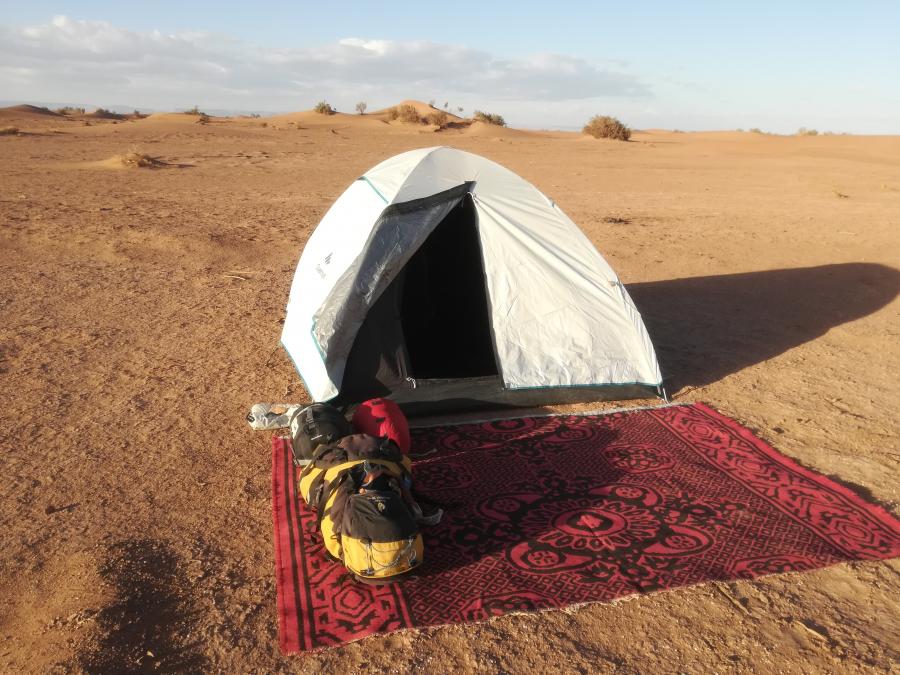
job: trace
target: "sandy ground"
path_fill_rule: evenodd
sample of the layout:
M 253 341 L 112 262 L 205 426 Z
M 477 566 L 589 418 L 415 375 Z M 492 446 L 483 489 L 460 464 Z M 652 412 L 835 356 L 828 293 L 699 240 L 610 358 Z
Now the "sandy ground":
M 746 424 L 787 454 L 899 512 L 900 461 L 897 376 L 900 371 L 900 137 L 778 137 L 747 133 L 636 133 L 630 143 L 596 141 L 576 134 L 529 132 L 478 126 L 441 131 L 364 117 L 302 113 L 266 120 L 237 119 L 201 125 L 188 115 L 156 115 L 137 121 L 75 120 L 8 109 L 0 114 L 0 126 L 18 126 L 19 134 L 0 136 L 0 425 L 4 479 L 0 488 L 0 671 L 13 672 L 144 669 L 261 672 L 449 671 L 522 672 L 881 672 L 896 669 L 900 648 L 900 561 L 844 564 L 810 573 L 771 576 L 754 582 L 712 583 L 610 604 L 376 637 L 327 652 L 285 659 L 278 654 L 270 511 L 268 434 L 250 431 L 242 418 L 253 401 L 302 401 L 306 394 L 278 343 L 292 271 L 305 240 L 332 201 L 362 172 L 387 156 L 416 147 L 447 144 L 494 158 L 537 185 L 580 224 L 632 291 L 655 341 L 670 390 L 681 401 L 704 400 Z M 162 162 L 157 168 L 127 167 L 116 158 L 143 152 Z

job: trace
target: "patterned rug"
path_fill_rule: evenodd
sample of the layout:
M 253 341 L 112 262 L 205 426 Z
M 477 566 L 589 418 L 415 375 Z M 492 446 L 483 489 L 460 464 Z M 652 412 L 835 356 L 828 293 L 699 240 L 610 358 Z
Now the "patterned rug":
M 845 488 L 792 462 L 730 419 L 699 403 L 606 415 L 537 417 L 413 430 L 413 452 L 437 449 L 414 463 L 414 480 L 418 491 L 446 508 L 443 522 L 425 530 L 425 563 L 419 575 L 399 583 L 376 588 L 351 581 L 342 566 L 326 559 L 312 512 L 298 502 L 290 453 L 283 439 L 273 438 L 273 506 L 281 649 L 287 653 L 321 648 L 403 628 L 476 621 L 512 612 L 534 611 L 717 580 L 751 578 L 770 573 L 808 570 L 847 560 L 884 559 L 900 555 L 900 523 L 886 511 L 859 498 Z

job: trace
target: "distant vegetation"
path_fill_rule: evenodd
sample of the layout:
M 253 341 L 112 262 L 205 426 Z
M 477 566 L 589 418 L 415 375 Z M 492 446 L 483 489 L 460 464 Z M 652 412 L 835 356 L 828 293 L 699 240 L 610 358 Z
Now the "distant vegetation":
M 56 112 L 62 115 L 73 115 L 77 114 L 84 115 L 85 113 L 85 108 L 79 107 L 66 106 L 56 109 Z
M 0 128 L 0 135 L 17 135 L 19 132 L 19 128 L 14 126 L 8 126 Z
M 506 123 L 504 119 L 501 115 L 488 113 L 477 110 L 473 114 L 474 120 L 497 126 L 505 127 Z
M 388 118 L 393 121 L 398 119 L 402 122 L 418 124 L 422 124 L 427 121 L 420 115 L 414 106 L 407 104 L 402 104 L 388 109 Z
M 597 115 L 590 119 L 583 129 L 583 132 L 597 138 L 606 138 L 624 141 L 629 141 L 631 134 L 631 130 L 624 124 L 614 117 Z
M 330 104 L 323 100 L 319 102 L 315 105 L 314 110 L 317 113 L 327 115 L 332 115 L 337 112 Z
M 367 106 L 366 102 L 361 101 L 356 104 L 355 108 L 359 115 L 364 115 L 367 108 Z
M 427 122 L 440 128 L 443 128 L 449 121 L 449 114 L 441 110 L 437 110 L 430 113 L 425 117 Z
M 806 127 L 802 127 L 797 131 L 797 135 L 804 136 L 814 136 L 818 135 L 818 131 L 814 129 L 807 129 Z
M 145 153 L 136 151 L 132 151 L 124 155 L 118 157 L 119 161 L 126 167 L 139 168 L 157 168 L 166 166 L 166 163 Z
M 107 109 L 103 108 L 98 108 L 90 115 L 97 118 L 108 119 L 116 120 L 125 119 L 125 115 L 119 114 Z
M 765 133 L 759 128 L 753 127 L 755 128 L 751 128 L 748 130 L 752 133 L 761 134 Z

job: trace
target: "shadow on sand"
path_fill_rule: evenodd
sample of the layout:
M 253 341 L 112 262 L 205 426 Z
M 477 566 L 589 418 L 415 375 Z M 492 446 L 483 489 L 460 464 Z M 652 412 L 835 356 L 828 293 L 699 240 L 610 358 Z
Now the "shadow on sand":
M 628 290 L 642 315 L 655 346 L 670 393 L 684 386 L 702 386 L 776 356 L 825 334 L 831 328 L 866 316 L 889 304 L 900 291 L 900 271 L 883 265 L 867 263 L 846 263 L 811 267 L 678 279 L 629 285 Z

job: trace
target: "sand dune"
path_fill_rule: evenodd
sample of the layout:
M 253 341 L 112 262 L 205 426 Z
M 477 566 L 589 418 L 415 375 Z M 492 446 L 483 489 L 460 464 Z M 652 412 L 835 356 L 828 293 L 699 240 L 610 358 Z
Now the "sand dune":
M 64 117 L 58 113 L 47 108 L 24 104 L 15 106 L 0 108 L 0 118 L 4 118 L 11 117 L 20 118 L 28 116 L 53 117 Z

